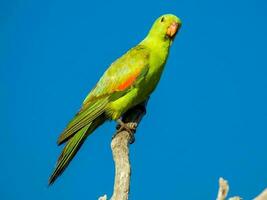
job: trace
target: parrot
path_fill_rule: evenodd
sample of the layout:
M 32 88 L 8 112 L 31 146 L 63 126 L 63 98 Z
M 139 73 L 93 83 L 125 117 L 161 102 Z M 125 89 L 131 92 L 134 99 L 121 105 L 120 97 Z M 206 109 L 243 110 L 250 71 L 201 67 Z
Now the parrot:
M 146 37 L 138 44 L 112 63 L 104 73 L 95 86 L 83 101 L 80 109 L 62 132 L 57 141 L 58 145 L 66 143 L 58 159 L 53 172 L 49 179 L 49 185 L 53 184 L 58 177 L 62 174 L 89 135 L 95 131 L 102 124 L 107 121 L 113 120 L 123 123 L 120 119 L 125 112 L 143 102 L 146 101 L 155 89 L 159 81 L 168 57 L 170 47 L 173 43 L 174 39 L 182 24 L 180 19 L 176 16 L 172 14 L 165 14 L 156 19 Z

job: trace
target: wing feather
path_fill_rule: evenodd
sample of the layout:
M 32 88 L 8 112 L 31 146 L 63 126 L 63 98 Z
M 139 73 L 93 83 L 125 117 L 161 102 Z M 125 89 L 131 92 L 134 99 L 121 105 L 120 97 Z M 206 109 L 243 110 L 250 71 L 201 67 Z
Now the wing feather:
M 113 63 L 111 65 L 104 74 L 99 81 L 95 87 L 87 97 L 84 101 L 84 106 L 89 102 L 102 97 L 108 96 L 112 94 L 117 94 L 118 98 L 126 93 L 132 87 L 139 81 L 144 78 L 149 69 L 149 51 L 145 46 L 139 45 L 129 51 Z

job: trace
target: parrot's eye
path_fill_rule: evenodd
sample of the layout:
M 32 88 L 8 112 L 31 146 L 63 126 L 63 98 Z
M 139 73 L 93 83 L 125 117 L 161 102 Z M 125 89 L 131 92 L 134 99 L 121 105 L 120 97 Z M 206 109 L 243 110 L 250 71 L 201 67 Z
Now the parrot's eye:
M 164 22 L 165 18 L 163 16 L 161 19 L 161 22 Z

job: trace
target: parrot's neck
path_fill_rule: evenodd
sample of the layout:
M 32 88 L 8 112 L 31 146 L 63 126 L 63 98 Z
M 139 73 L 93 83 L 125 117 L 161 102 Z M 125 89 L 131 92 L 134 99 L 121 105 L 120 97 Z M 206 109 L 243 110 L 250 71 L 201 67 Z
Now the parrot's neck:
M 171 45 L 171 41 L 169 40 L 162 40 L 162 39 L 157 37 L 153 37 L 149 35 L 140 43 L 140 44 L 145 46 L 149 48 L 152 52 L 154 52 L 164 60 L 166 60 L 168 56 L 169 49 Z

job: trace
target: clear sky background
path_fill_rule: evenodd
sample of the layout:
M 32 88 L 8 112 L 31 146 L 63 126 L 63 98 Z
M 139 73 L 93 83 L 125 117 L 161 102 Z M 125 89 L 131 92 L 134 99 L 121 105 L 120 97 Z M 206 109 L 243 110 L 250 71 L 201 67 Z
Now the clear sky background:
M 130 1 L 118 1 L 50 0 L 46 1 L 24 0 L 1 0 L 0 5 L 0 154 L 0 199 L 5 200 L 32 199 L 45 200 L 62 199 L 66 200 L 81 199 L 95 199 L 106 193 L 111 197 L 113 186 L 114 169 L 110 146 L 111 138 L 115 128 L 115 122 L 108 123 L 100 128 L 88 139 L 67 170 L 52 187 L 47 188 L 47 181 L 62 147 L 56 147 L 56 139 L 67 123 L 78 109 L 83 99 L 94 85 L 110 63 L 144 38 L 156 18 L 165 13 L 174 13 L 182 19 L 183 25 L 171 49 L 170 56 L 160 83 L 149 102 L 148 111 L 137 132 L 136 141 L 131 147 L 132 178 L 130 199 L 136 200 L 149 199 L 157 200 L 174 199 L 215 199 L 218 187 L 218 178 L 222 176 L 230 181 L 230 195 L 239 195 L 246 199 L 251 199 L 267 186 L 267 27 L 267 2 L 263 0 L 225 0 L 215 1 L 211 0 L 149 1 L 140 0 Z

